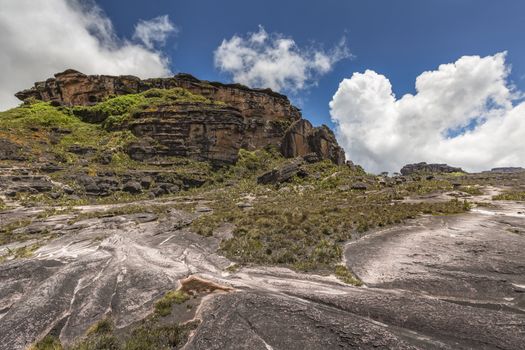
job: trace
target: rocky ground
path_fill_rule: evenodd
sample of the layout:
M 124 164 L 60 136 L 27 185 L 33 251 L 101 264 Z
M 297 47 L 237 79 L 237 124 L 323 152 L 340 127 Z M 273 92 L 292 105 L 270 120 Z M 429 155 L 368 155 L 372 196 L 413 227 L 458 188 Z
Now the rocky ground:
M 70 69 L 17 94 L 25 103 L 0 114 L 0 350 L 264 349 L 524 349 L 525 337 L 525 173 L 519 168 L 503 168 L 473 175 L 448 165 L 419 163 L 406 166 L 401 174 L 368 174 L 359 166 L 347 161 L 330 128 L 313 126 L 286 97 L 267 90 L 255 90 L 239 85 L 202 81 L 184 73 L 171 78 L 141 80 L 134 77 L 88 76 Z
M 485 187 L 485 195 L 468 198 L 479 205 L 468 213 L 448 216 L 424 216 L 409 220 L 402 224 L 374 230 L 347 244 L 344 251 L 344 262 L 365 284 L 361 287 L 347 285 L 332 275 L 300 272 L 282 267 L 267 267 L 254 264 L 238 266 L 218 252 L 220 241 L 232 236 L 232 226 L 223 225 L 208 237 L 194 233 L 190 225 L 197 217 L 209 214 L 211 204 L 203 197 L 182 196 L 136 202 L 131 211 L 128 204 L 87 205 L 50 210 L 48 206 L 21 206 L 5 197 L 8 208 L 0 214 L 3 223 L 39 217 L 30 224 L 18 229 L 29 235 L 45 232 L 47 240 L 20 252 L 21 246 L 30 247 L 33 241 L 13 242 L 0 246 L 4 260 L 0 267 L 0 349 L 24 349 L 47 335 L 60 339 L 63 346 L 72 346 L 99 320 L 110 317 L 119 336 L 124 339 L 131 329 L 154 312 L 155 303 L 168 291 L 183 287 L 185 277 L 194 276 L 200 277 L 203 289 L 190 286 L 186 289 L 194 296 L 186 307 L 174 309 L 164 322 L 181 324 L 196 319 L 198 324 L 189 332 L 187 343 L 178 343 L 186 349 L 353 349 L 522 349 L 525 336 L 525 204 L 518 202 L 490 201 L 499 188 Z M 412 201 L 436 201 L 449 200 L 442 194 Z M 222 288 L 210 287 L 211 282 Z

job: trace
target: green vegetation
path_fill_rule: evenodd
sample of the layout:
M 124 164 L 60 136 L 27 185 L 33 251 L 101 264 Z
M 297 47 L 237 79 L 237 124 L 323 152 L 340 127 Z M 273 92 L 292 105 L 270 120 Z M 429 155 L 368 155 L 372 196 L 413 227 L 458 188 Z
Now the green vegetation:
M 90 328 L 83 339 L 72 346 L 70 350 L 147 350 L 151 349 L 166 350 L 177 349 L 186 343 L 190 330 L 195 329 L 198 323 L 194 322 L 182 325 L 175 324 L 171 325 L 159 323 L 158 319 L 154 317 L 148 317 L 137 325 L 133 326 L 127 334 L 121 334 L 117 335 L 112 321 L 109 317 L 98 322 Z M 51 350 L 55 348 L 35 348 L 35 350 Z M 61 347 L 56 350 L 62 349 Z
M 423 195 L 438 192 L 452 191 L 453 187 L 450 181 L 442 178 L 438 179 L 434 179 L 428 180 L 423 178 L 418 180 L 413 181 L 409 181 L 396 185 L 397 194 L 401 196 L 416 195 Z
M 170 291 L 163 296 L 155 305 L 155 313 L 160 316 L 167 316 L 171 314 L 172 308 L 174 304 L 181 304 L 190 299 L 189 295 L 183 291 L 179 290 L 175 291 Z
M 492 197 L 493 200 L 500 200 L 521 201 L 525 201 L 525 191 L 519 190 L 514 190 L 510 191 L 505 192 Z
M 292 120 L 288 119 L 280 119 L 276 120 L 270 121 L 273 128 L 277 131 L 281 133 L 283 133 L 290 127 L 293 122 Z
M 451 189 L 452 185 L 447 180 L 420 180 L 388 187 L 380 186 L 375 176 L 365 174 L 362 169 L 335 165 L 328 161 L 304 165 L 304 169 L 310 176 L 303 178 L 294 178 L 291 182 L 278 185 L 261 185 L 256 182 L 257 175 L 287 161 L 267 150 L 253 152 L 241 152 L 240 161 L 235 165 L 222 171 L 224 181 L 237 178 L 233 185 L 227 187 L 212 185 L 194 191 L 209 201 L 213 212 L 201 216 L 192 223 L 191 228 L 200 235 L 210 236 L 219 226 L 229 223 L 234 225 L 233 238 L 221 242 L 221 250 L 227 257 L 240 264 L 257 264 L 286 266 L 305 271 L 333 271 L 342 258 L 342 243 L 349 240 L 354 233 L 403 222 L 420 214 L 444 215 L 464 212 L 470 208 L 469 204 L 463 201 L 407 203 L 395 201 L 402 192 L 405 196 Z M 369 189 L 365 192 L 349 188 L 355 181 L 366 182 Z M 251 207 L 247 210 L 237 205 L 251 198 Z
M 347 267 L 343 265 L 336 265 L 335 268 L 335 273 L 336 277 L 345 283 L 350 284 L 356 286 L 361 286 L 363 283 L 349 271 Z
M 75 344 L 70 348 L 73 350 L 119 350 L 123 348 L 120 341 L 114 334 L 114 326 L 112 320 L 108 318 L 99 321 L 89 328 L 84 339 L 79 342 Z
M 127 340 L 123 350 L 141 350 L 150 349 L 169 350 L 179 348 L 187 342 L 189 332 L 197 327 L 198 323 L 195 322 L 183 325 L 160 325 L 153 322 L 145 322 L 132 331 L 131 337 Z
M 32 257 L 34 253 L 41 245 L 41 244 L 36 243 L 34 244 L 25 246 L 17 248 L 13 250 L 12 250 L 8 248 L 7 250 L 7 254 L 5 255 L 0 256 L 0 262 L 2 262 L 10 258 L 16 259 L 27 258 Z
M 202 96 L 194 94 L 182 88 L 174 88 L 172 89 L 151 89 L 141 93 L 124 95 L 111 98 L 92 106 L 77 106 L 72 109 L 73 113 L 88 122 L 103 122 L 103 127 L 107 130 L 117 130 L 123 128 L 126 124 L 132 120 L 133 115 L 145 111 L 154 111 L 159 107 L 172 103 L 194 103 L 223 104 L 221 103 L 214 103 Z
M 17 234 L 13 231 L 25 227 L 31 224 L 31 220 L 25 219 L 13 221 L 7 224 L 0 226 L 0 246 L 12 242 L 17 241 L 21 241 L 25 240 L 22 234 Z
M 30 160 L 36 160 L 50 155 L 64 163 L 71 164 L 78 162 L 79 158 L 77 154 L 70 152 L 71 147 L 78 147 L 92 149 L 95 153 L 110 152 L 116 152 L 123 149 L 127 144 L 136 138 L 129 131 L 107 132 L 99 125 L 91 124 L 83 122 L 72 113 L 71 109 L 63 107 L 54 107 L 44 102 L 34 102 L 0 113 L 0 138 L 5 139 L 19 146 L 20 148 Z
M 132 161 L 125 153 L 126 147 L 132 142 L 138 140 L 132 133 L 124 128 L 134 115 L 143 111 L 151 111 L 170 103 L 200 103 L 220 105 L 225 103 L 211 101 L 202 96 L 194 94 L 182 88 L 172 89 L 153 89 L 137 94 L 124 95 L 111 98 L 92 106 L 56 107 L 47 102 L 35 101 L 29 101 L 16 108 L 0 113 L 0 139 L 4 139 L 19 147 L 20 151 L 30 160 L 39 160 L 43 158 L 54 159 L 62 163 L 70 165 L 77 165 L 88 158 L 91 164 L 108 155 L 112 155 L 111 162 L 107 167 L 125 169 L 142 166 L 139 162 Z M 89 157 L 70 151 L 74 147 L 90 151 Z
M 284 158 L 280 154 L 278 150 L 273 147 L 266 147 L 268 148 L 253 151 L 249 151 L 242 149 L 239 151 L 237 163 L 219 170 L 216 177 L 218 184 L 226 180 L 250 179 L 255 181 L 256 176 L 261 174 L 261 173 L 281 164 L 284 162 Z
M 50 335 L 47 335 L 47 336 L 29 348 L 29 350 L 63 350 L 62 344 L 58 338 Z
M 483 192 L 479 187 L 475 186 L 463 186 L 459 188 L 459 191 L 475 196 L 483 195 Z

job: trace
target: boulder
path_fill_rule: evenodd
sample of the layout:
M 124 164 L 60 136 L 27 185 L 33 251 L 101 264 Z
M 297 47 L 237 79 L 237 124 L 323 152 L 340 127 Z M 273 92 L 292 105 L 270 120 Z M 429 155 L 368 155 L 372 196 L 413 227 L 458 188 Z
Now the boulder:
M 24 150 L 23 147 L 15 143 L 5 139 L 0 139 L 0 160 L 13 160 L 22 161 L 28 159 L 23 154 Z
M 56 164 L 52 163 L 47 163 L 43 165 L 40 168 L 41 171 L 47 173 L 52 173 L 57 172 L 62 170 L 64 169 L 60 166 Z
M 300 167 L 304 163 L 300 158 L 283 165 L 280 167 L 272 170 L 262 175 L 257 178 L 257 182 L 260 184 L 277 184 L 289 181 L 295 176 L 304 177 L 308 175 L 305 170 Z
M 320 161 L 321 160 L 319 156 L 315 153 L 309 153 L 307 154 L 306 154 L 302 157 L 306 163 L 315 163 Z
M 140 185 L 144 188 L 149 188 L 153 182 L 153 181 L 152 177 L 148 176 L 145 176 L 140 179 Z
M 351 189 L 356 190 L 363 190 L 363 191 L 368 189 L 368 185 L 363 182 L 356 182 L 351 185 Z
M 39 192 L 48 192 L 52 190 L 53 186 L 51 182 L 45 181 L 38 181 L 31 183 L 30 187 L 36 191 Z
M 106 153 L 102 153 L 97 156 L 97 162 L 105 165 L 110 164 L 113 158 L 112 154 L 108 152 Z
M 134 194 L 139 193 L 142 191 L 142 187 L 140 183 L 136 181 L 129 181 L 123 185 L 123 191 Z
M 73 153 L 79 155 L 88 155 L 93 154 L 97 151 L 92 147 L 87 146 L 83 146 L 76 144 L 74 145 L 73 145 L 68 148 L 68 152 Z

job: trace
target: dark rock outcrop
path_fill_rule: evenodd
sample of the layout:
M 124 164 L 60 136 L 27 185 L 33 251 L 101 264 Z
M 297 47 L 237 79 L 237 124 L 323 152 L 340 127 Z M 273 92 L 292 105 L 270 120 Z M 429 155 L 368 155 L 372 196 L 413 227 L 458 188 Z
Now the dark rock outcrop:
M 465 171 L 458 167 L 453 167 L 446 164 L 428 164 L 425 162 L 419 162 L 421 163 L 409 164 L 404 166 L 400 171 L 402 175 L 406 176 L 414 174 L 442 173 L 464 172 Z
M 154 156 L 174 156 L 189 157 L 199 160 L 208 160 L 218 163 L 233 163 L 237 159 L 237 155 L 242 143 L 243 118 L 239 111 L 233 108 L 203 103 L 189 103 L 187 104 L 175 104 L 162 106 L 156 109 L 143 111 L 134 115 L 134 119 L 128 126 L 134 134 L 140 138 L 142 146 L 131 145 L 130 156 L 135 159 L 142 159 Z M 144 144 L 146 138 L 153 140 L 150 144 Z
M 295 176 L 304 177 L 308 175 L 301 167 L 303 160 L 299 158 L 292 161 L 268 172 L 262 175 L 257 178 L 257 182 L 261 184 L 277 184 L 289 181 Z
M 368 185 L 362 182 L 356 182 L 351 185 L 351 189 L 356 190 L 361 190 L 363 191 L 368 189 Z
M 499 167 L 497 168 L 493 168 L 489 171 L 491 172 L 498 173 L 517 173 L 525 171 L 525 169 L 521 167 Z
M 281 152 L 286 157 L 291 157 L 304 156 L 313 153 L 317 155 L 320 159 L 329 159 L 339 165 L 344 163 L 345 157 L 343 149 L 338 145 L 334 134 L 327 126 L 323 125 L 320 127 L 313 127 L 309 120 L 301 119 L 294 122 L 286 131 L 281 146 Z
M 339 146 L 332 131 L 326 126 L 314 127 L 306 120 L 302 119 L 300 110 L 292 105 L 286 96 L 267 89 L 252 89 L 239 84 L 225 84 L 216 82 L 202 81 L 188 74 L 179 74 L 173 77 L 142 80 L 133 76 L 87 75 L 74 70 L 66 70 L 45 81 L 35 83 L 34 87 L 17 93 L 17 97 L 22 100 L 34 99 L 51 102 L 55 105 L 76 106 L 87 106 L 96 104 L 114 96 L 139 93 L 152 89 L 184 88 L 192 93 L 206 97 L 212 103 L 185 103 L 175 102 L 134 114 L 133 119 L 127 126 L 142 140 L 127 147 L 132 159 L 143 160 L 156 156 L 185 156 L 200 160 L 209 160 L 216 163 L 235 163 L 240 148 L 251 150 L 258 149 L 271 145 L 282 149 L 282 153 L 288 158 L 314 153 L 321 159 L 329 159 L 338 164 L 344 163 L 345 158 L 343 150 Z M 106 116 L 100 115 L 83 116 L 91 122 L 102 122 Z
M 23 154 L 23 148 L 18 145 L 5 139 L 0 139 L 0 160 L 25 160 L 26 158 Z

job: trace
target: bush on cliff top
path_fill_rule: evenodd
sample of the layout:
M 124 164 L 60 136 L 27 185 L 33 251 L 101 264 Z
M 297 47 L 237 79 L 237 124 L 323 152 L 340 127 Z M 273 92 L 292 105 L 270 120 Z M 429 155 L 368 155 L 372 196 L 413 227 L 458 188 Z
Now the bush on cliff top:
M 0 138 L 5 139 L 18 145 L 27 152 L 30 160 L 37 159 L 48 154 L 65 163 L 74 163 L 78 160 L 79 156 L 69 151 L 72 146 L 88 147 L 99 153 L 104 152 L 118 152 L 123 150 L 128 143 L 135 140 L 135 136 L 128 130 L 109 132 L 103 129 L 100 125 L 87 123 L 81 120 L 72 113 L 70 108 L 62 107 L 55 107 L 46 102 L 30 102 L 4 112 L 0 112 Z
M 214 103 L 203 96 L 194 94 L 183 88 L 174 88 L 172 89 L 152 89 L 136 94 L 130 94 L 113 97 L 92 106 L 76 106 L 72 108 L 73 113 L 86 121 L 98 123 L 102 122 L 104 129 L 113 130 L 123 127 L 133 114 L 147 110 L 155 110 L 158 106 L 174 103 Z M 215 104 L 224 104 L 220 103 L 215 102 Z

